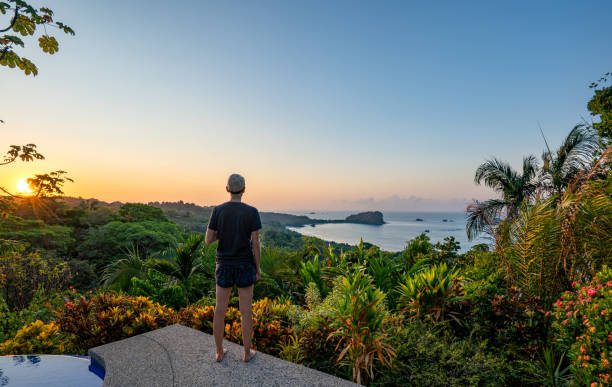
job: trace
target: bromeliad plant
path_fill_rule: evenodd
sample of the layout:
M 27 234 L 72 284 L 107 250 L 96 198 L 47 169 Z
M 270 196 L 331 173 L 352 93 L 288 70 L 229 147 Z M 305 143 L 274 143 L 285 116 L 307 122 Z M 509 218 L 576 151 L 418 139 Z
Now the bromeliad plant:
M 390 365 L 395 354 L 391 346 L 385 342 L 386 334 L 383 333 L 383 323 L 387 314 L 384 307 L 383 301 L 385 297 L 384 293 L 374 287 L 371 278 L 362 267 L 341 278 L 337 285 L 342 295 L 332 317 L 331 324 L 334 330 L 327 338 L 340 337 L 336 349 L 344 346 L 339 355 L 337 360 L 350 368 L 353 381 L 360 383 L 368 376 L 371 380 L 374 376 L 374 366 L 377 361 L 385 365 Z
M 425 315 L 435 321 L 444 321 L 447 316 L 459 322 L 456 315 L 449 311 L 450 306 L 465 299 L 463 283 L 463 279 L 460 275 L 458 270 L 452 270 L 444 263 L 436 265 L 432 265 L 425 269 L 412 274 L 404 274 L 402 280 L 397 288 L 398 298 L 398 306 L 415 317 L 420 318 Z

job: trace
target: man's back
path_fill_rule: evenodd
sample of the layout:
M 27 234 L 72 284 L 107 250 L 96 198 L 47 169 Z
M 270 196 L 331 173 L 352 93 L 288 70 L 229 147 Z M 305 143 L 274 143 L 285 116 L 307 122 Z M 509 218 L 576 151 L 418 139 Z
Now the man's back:
M 251 242 L 251 232 L 261 229 L 261 222 L 257 209 L 242 202 L 229 201 L 214 208 L 210 219 L 209 228 L 216 231 L 219 242 L 217 250 L 217 261 L 231 263 L 253 263 L 253 254 Z

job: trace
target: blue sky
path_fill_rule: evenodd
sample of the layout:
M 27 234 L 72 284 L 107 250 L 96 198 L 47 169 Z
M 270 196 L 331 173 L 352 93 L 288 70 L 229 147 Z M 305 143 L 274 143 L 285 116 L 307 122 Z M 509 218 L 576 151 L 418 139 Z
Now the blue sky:
M 39 66 L 40 74 L 34 78 L 0 67 L 0 85 L 15 97 L 3 103 L 2 117 L 7 123 L 1 127 L 6 144 L 36 141 L 48 160 L 3 171 L 2 183 L 10 186 L 14 180 L 42 170 L 65 169 L 76 179 L 66 193 L 110 200 L 183 200 L 212 205 L 224 200 L 224 180 L 230 172 L 239 171 L 247 177 L 247 201 L 266 209 L 350 209 L 351 203 L 378 202 L 402 210 L 411 196 L 428 199 L 429 209 L 461 208 L 466 200 L 493 195 L 472 183 L 475 167 L 493 154 L 518 166 L 523 155 L 533 153 L 539 156 L 543 148 L 538 122 L 552 145 L 556 145 L 582 117 L 590 119 L 585 105 L 592 93 L 587 85 L 612 69 L 611 36 L 608 17 L 612 12 L 612 2 L 472 2 L 258 1 L 181 2 L 56 0 L 53 5 L 57 18 L 76 29 L 76 37 L 60 36 L 60 53 L 48 57 L 32 48 L 22 51 Z

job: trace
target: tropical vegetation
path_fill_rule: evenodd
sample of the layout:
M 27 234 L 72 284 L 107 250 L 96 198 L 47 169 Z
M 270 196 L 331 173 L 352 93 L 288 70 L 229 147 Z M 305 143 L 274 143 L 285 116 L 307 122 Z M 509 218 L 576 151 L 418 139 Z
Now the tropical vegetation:
M 433 243 L 425 233 L 407 242 L 403 251 L 389 252 L 362 241 L 356 247 L 331 243 L 290 233 L 275 221 L 264 225 L 260 280 L 254 288 L 254 346 L 261 351 L 366 385 L 575 385 L 610 386 L 612 271 L 612 149 L 609 136 L 610 90 L 606 76 L 594 86 L 595 94 L 588 107 L 599 119 L 573 127 L 557 149 L 549 148 L 545 138 L 541 159 L 527 154 L 518 172 L 507 162 L 492 157 L 476 169 L 474 182 L 491 188 L 497 197 L 472 204 L 467 208 L 467 231 L 469 237 L 486 236 L 489 242 L 464 251 L 452 237 Z M 0 221 L 0 354 L 51 353 L 85 354 L 89 348 L 176 323 L 211 334 L 215 303 L 214 295 L 215 245 L 204 245 L 202 234 L 210 209 L 187 203 L 105 203 L 100 201 L 60 197 L 64 174 L 41 180 L 36 196 L 3 196 Z M 226 338 L 239 344 L 242 339 L 237 299 L 232 296 L 226 318 Z M 40 160 L 35 145 L 10 147 L 6 163 Z

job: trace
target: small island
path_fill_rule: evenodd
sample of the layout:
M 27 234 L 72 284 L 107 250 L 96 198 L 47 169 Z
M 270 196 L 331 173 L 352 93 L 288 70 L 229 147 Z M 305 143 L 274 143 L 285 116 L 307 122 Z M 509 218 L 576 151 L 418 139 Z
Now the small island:
M 262 223 L 279 227 L 301 227 L 307 225 L 314 227 L 315 225 L 326 224 L 348 223 L 372 225 L 381 225 L 385 224 L 382 212 L 378 211 L 368 211 L 347 216 L 345 219 L 314 219 L 304 215 L 296 215 L 268 212 L 261 212 L 260 214 Z
M 385 224 L 383 217 L 383 214 L 379 211 L 367 211 L 369 212 L 364 212 L 352 215 L 346 217 L 345 222 L 350 223 L 354 223 L 374 225 L 380 225 Z

